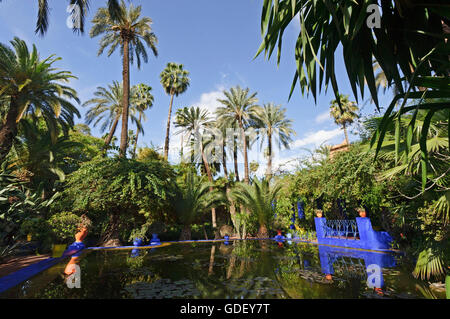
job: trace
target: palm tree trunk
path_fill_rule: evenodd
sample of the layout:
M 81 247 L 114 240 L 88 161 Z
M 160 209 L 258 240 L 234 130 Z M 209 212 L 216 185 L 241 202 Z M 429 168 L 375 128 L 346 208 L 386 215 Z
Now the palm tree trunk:
M 138 138 L 140 130 L 139 131 L 139 126 L 137 126 L 136 136 L 134 144 L 133 155 L 133 160 L 136 156 L 136 151 Z M 142 114 L 139 114 L 139 125 L 141 122 Z
M 120 114 L 117 114 L 117 115 L 114 121 L 109 134 L 105 140 L 105 147 L 108 147 L 111 142 L 112 139 L 115 133 L 118 123 L 118 122 L 120 118 Z
M 122 122 L 122 127 L 120 147 L 120 152 L 119 157 L 126 157 L 127 146 L 128 142 L 128 126 L 129 104 L 130 81 L 129 66 L 129 40 L 125 37 L 123 40 L 123 99 Z
M 182 230 L 180 236 L 179 240 L 181 241 L 184 240 L 191 240 L 191 229 L 190 225 L 185 225 Z
M 238 156 L 237 143 L 234 143 L 233 155 L 234 161 L 234 168 L 236 177 L 236 181 L 238 182 L 240 181 L 238 167 L 238 163 L 237 158 Z
M 224 176 L 228 181 L 228 172 L 226 162 L 226 144 L 225 139 L 223 139 L 222 144 L 222 158 L 224 174 Z
M 344 122 L 343 127 L 345 138 L 346 144 L 349 145 L 348 133 L 347 132 L 346 125 Z
M 170 133 L 171 117 L 172 109 L 174 94 L 171 94 L 171 98 L 169 108 L 168 119 L 167 124 L 165 141 L 164 152 L 164 159 L 167 160 L 168 160 L 169 145 L 169 141 L 170 137 L 169 138 Z
M 183 156 L 184 158 L 183 150 L 184 142 L 184 138 L 183 134 L 181 134 L 181 138 L 180 153 L 180 162 L 183 162 Z
M 267 180 L 270 180 L 272 176 L 272 146 L 271 133 L 268 132 L 268 158 L 267 171 L 266 176 Z
M 4 124 L 0 129 L 0 163 L 4 160 L 8 154 L 13 144 L 14 139 L 17 134 L 17 123 L 18 109 L 15 100 L 11 99 L 9 112 L 7 113 L 6 120 Z
M 201 153 L 202 158 L 204 163 L 208 178 L 209 182 L 212 183 L 213 181 L 212 175 L 209 164 L 208 164 L 205 153 L 204 153 L 202 141 L 200 141 Z M 218 233 L 216 219 L 216 215 L 215 208 L 213 208 L 211 209 L 212 219 L 212 226 L 214 230 L 215 235 L 215 239 L 219 238 L 218 237 Z M 210 192 L 214 191 L 213 190 L 213 188 L 211 185 L 209 188 Z
M 267 228 L 265 224 L 260 224 L 260 226 L 258 232 L 258 238 L 267 238 L 269 237 Z
M 247 144 L 247 140 L 245 134 L 245 132 L 242 121 L 240 121 L 239 124 L 241 131 L 241 138 L 243 139 L 244 167 L 244 182 L 247 184 L 249 184 L 249 174 L 248 163 Z

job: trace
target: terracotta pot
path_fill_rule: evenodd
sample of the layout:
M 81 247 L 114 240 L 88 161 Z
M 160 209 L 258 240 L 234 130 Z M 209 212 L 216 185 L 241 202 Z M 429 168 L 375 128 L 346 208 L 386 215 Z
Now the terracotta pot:
M 365 218 L 366 216 L 366 211 L 364 210 L 360 210 L 359 213 L 360 217 Z
M 318 218 L 322 218 L 323 214 L 322 210 L 316 210 L 316 214 Z

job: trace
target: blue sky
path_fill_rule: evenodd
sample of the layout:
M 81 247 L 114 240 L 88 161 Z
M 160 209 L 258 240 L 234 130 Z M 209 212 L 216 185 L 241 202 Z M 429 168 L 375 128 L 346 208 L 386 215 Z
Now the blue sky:
M 260 103 L 273 102 L 287 108 L 287 116 L 294 121 L 293 127 L 297 133 L 291 149 L 276 154 L 275 165 L 305 153 L 300 147 L 312 149 L 326 140 L 329 145 L 343 142 L 343 134 L 328 116 L 329 103 L 334 97 L 332 91 L 322 92 L 315 103 L 312 96 L 302 96 L 298 86 L 289 103 L 288 97 L 295 68 L 293 48 L 300 28 L 296 21 L 292 22 L 284 36 L 281 65 L 277 67 L 275 59 L 267 60 L 262 56 L 252 60 L 261 42 L 260 27 L 261 0 L 197 0 L 193 1 L 179 0 L 132 0 L 133 4 L 142 6 L 142 15 L 150 17 L 153 21 L 152 28 L 158 38 L 158 58 L 150 57 L 149 63 L 142 65 L 140 71 L 134 65 L 131 69 L 131 84 L 146 83 L 152 87 L 155 100 L 153 108 L 146 113 L 148 119 L 144 125 L 145 135 L 140 138 L 139 146 L 154 144 L 158 146 L 163 146 L 169 101 L 159 82 L 159 75 L 168 62 L 182 63 L 190 73 L 191 84 L 187 92 L 175 99 L 174 108 L 189 106 L 202 106 L 212 110 L 217 106 L 216 99 L 221 96 L 221 91 L 237 85 L 250 88 L 252 92 L 257 92 Z M 121 80 L 121 59 L 118 51 L 109 58 L 105 55 L 97 56 L 99 38 L 91 39 L 88 34 L 91 25 L 90 21 L 99 7 L 105 5 L 106 0 L 92 0 L 85 35 L 76 35 L 66 26 L 68 1 L 50 0 L 51 14 L 48 33 L 42 38 L 34 34 L 37 11 L 37 0 L 4 0 L 0 5 L 0 42 L 6 43 L 16 36 L 36 45 L 43 58 L 53 54 L 63 59 L 56 64 L 59 68 L 69 70 L 79 78 L 70 84 L 76 89 L 82 102 L 90 99 L 97 86 L 106 86 L 114 80 Z M 336 71 L 341 92 L 352 96 L 343 62 L 339 56 Z M 374 113 L 375 106 L 368 103 L 364 106 L 362 114 Z M 380 97 L 381 105 L 387 105 L 392 97 L 388 94 Z M 171 146 L 175 152 L 179 144 L 174 136 Z M 256 150 L 250 159 L 263 161 Z M 100 136 L 98 129 L 92 127 L 92 134 Z M 80 107 L 83 116 L 86 110 Z M 76 122 L 84 122 L 83 117 Z

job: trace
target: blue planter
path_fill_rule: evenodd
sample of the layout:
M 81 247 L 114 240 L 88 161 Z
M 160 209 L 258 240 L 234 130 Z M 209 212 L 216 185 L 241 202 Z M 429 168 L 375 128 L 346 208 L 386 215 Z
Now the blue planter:
M 159 245 L 161 244 L 160 240 L 157 236 L 159 235 L 155 234 L 152 234 L 152 238 L 150 242 L 150 245 Z
M 143 240 L 140 238 L 135 238 L 133 242 L 133 245 L 136 246 L 142 246 L 143 244 Z

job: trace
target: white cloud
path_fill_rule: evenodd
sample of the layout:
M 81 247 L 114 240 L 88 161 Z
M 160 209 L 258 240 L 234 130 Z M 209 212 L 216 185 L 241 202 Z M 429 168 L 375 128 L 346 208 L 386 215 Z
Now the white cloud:
M 211 115 L 213 115 L 215 111 L 218 107 L 223 105 L 221 103 L 216 100 L 219 99 L 224 99 L 225 97 L 223 93 L 224 87 L 220 86 L 217 90 L 205 93 L 201 95 L 199 100 L 193 104 L 193 106 L 198 107 L 200 107 L 206 109 L 210 112 Z
M 319 124 L 325 122 L 329 121 L 331 118 L 330 119 L 330 114 L 327 110 L 327 112 L 322 113 L 317 116 L 316 115 L 315 122 Z
M 339 128 L 337 128 L 333 130 L 321 130 L 314 132 L 307 133 L 305 137 L 301 139 L 296 140 L 292 143 L 291 148 L 293 149 L 308 145 L 313 145 L 317 147 L 318 146 L 325 142 L 327 142 L 332 139 L 342 135 L 343 131 Z

